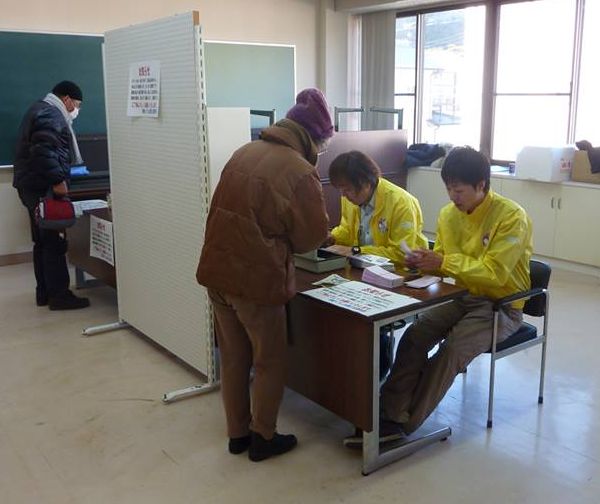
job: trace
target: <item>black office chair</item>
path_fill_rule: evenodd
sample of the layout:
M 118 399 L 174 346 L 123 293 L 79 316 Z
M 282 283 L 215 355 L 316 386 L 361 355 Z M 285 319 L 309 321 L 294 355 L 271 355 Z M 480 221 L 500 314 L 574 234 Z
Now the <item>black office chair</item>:
M 487 428 L 492 428 L 492 422 L 495 372 L 495 364 L 497 360 L 530 347 L 542 344 L 542 349 L 538 403 L 543 404 L 543 394 L 548 324 L 549 293 L 548 287 L 551 271 L 550 265 L 537 260 L 530 260 L 530 267 L 531 289 L 497 300 L 494 304 L 494 313 L 492 345 L 488 352 L 491 358 L 490 372 Z M 524 314 L 535 317 L 543 317 L 543 331 L 538 333 L 538 328 L 524 321 L 520 328 L 501 343 L 497 343 L 498 315 L 500 307 L 520 299 L 527 299 L 523 309 Z

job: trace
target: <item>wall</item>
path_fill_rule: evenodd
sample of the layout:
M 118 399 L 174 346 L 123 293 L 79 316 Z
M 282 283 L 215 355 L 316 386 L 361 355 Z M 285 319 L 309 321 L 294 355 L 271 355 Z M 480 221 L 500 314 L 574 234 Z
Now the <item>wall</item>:
M 146 0 L 142 2 L 131 0 L 34 0 L 19 2 L 12 0 L 0 0 L 0 30 L 15 30 L 78 33 L 100 33 L 131 24 L 135 24 L 191 10 L 199 10 L 205 39 L 216 40 L 292 44 L 296 46 L 296 85 L 298 90 L 311 86 L 319 86 L 325 91 L 331 104 L 341 106 L 346 103 L 346 36 L 347 14 L 333 11 L 333 0 L 161 0 Z M 17 204 L 16 193 L 11 187 L 12 171 L 0 173 L 0 256 L 22 252 L 30 249 L 29 232 L 23 224 L 26 220 L 25 210 Z

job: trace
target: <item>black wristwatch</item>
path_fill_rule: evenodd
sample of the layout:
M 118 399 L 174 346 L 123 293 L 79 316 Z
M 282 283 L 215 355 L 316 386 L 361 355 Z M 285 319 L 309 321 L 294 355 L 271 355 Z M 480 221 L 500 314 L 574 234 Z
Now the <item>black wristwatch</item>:
M 353 246 L 351 249 L 351 251 L 353 255 L 360 254 L 361 252 L 361 247 L 359 246 Z

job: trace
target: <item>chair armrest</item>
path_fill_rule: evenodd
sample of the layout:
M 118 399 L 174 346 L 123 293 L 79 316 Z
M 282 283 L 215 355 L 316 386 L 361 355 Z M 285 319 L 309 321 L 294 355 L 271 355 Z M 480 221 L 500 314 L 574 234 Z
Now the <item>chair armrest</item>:
M 518 300 L 534 297 L 538 295 L 546 293 L 546 288 L 537 288 L 526 291 L 519 292 L 512 295 L 506 296 L 495 301 L 493 305 L 493 311 L 499 311 L 500 307 Z

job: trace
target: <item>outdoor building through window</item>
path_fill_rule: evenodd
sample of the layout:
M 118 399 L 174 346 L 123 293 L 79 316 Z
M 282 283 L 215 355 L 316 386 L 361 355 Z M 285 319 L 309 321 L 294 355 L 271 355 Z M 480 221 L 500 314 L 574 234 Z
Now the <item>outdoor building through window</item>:
M 396 25 L 395 90 L 395 107 L 404 109 L 404 127 L 407 131 L 409 142 L 446 143 L 457 145 L 470 145 L 489 154 L 494 161 L 507 163 L 513 160 L 524 145 L 562 146 L 584 138 L 596 145 L 600 144 L 600 129 L 597 125 L 597 113 L 600 109 L 600 73 L 596 69 L 596 53 L 600 43 L 600 0 L 538 0 L 528 1 L 500 0 L 467 7 L 446 8 L 437 12 L 433 11 L 398 13 Z

